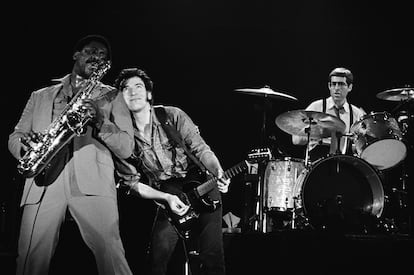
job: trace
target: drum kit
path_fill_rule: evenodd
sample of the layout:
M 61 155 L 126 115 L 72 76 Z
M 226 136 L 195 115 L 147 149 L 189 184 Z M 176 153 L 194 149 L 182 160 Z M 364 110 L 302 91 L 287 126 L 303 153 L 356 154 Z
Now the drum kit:
M 273 158 L 260 164 L 256 200 L 253 230 L 265 233 L 280 230 L 315 229 L 330 229 L 353 233 L 390 232 L 394 233 L 400 231 L 400 221 L 403 227 L 412 227 L 410 214 L 401 219 L 400 213 L 389 213 L 388 209 L 397 209 L 404 213 L 408 213 L 408 201 L 406 181 L 408 177 L 405 162 L 409 149 L 413 147 L 408 141 L 409 124 L 413 122 L 414 116 L 412 108 L 406 107 L 414 101 L 414 88 L 405 87 L 386 91 L 376 94 L 379 99 L 398 102 L 398 106 L 391 112 L 371 112 L 352 124 L 348 133 L 344 122 L 335 116 L 321 112 L 302 110 L 288 111 L 277 116 L 274 122 L 280 129 L 291 135 L 307 137 L 304 159 L 287 156 Z M 313 162 L 309 159 L 311 138 L 321 139 L 334 136 L 338 137 L 338 149 L 340 137 L 345 136 L 351 140 L 353 150 L 352 154 L 343 154 L 337 150 Z M 298 99 L 281 92 L 276 92 L 268 87 L 258 89 L 241 89 L 235 90 L 243 93 L 260 97 L 294 101 Z M 396 167 L 402 167 L 396 183 L 386 183 L 384 175 Z M 391 193 L 403 194 L 396 203 L 398 207 L 390 206 Z M 264 130 L 266 114 L 263 114 L 263 125 Z

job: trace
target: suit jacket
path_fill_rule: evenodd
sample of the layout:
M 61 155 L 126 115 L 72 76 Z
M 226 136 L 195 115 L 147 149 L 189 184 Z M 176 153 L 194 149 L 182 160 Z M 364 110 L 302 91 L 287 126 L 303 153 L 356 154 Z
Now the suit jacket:
M 83 194 L 116 197 L 116 190 L 114 176 L 114 165 L 112 154 L 125 158 L 132 154 L 133 144 L 133 135 L 121 129 L 111 122 L 110 117 L 113 101 L 118 92 L 112 87 L 104 84 L 99 84 L 93 98 L 97 100 L 103 123 L 100 132 L 96 133 L 91 126 L 87 126 L 86 135 L 73 138 L 74 151 L 73 156 L 74 170 L 79 188 Z M 69 74 L 61 79 L 59 79 L 60 83 L 35 91 L 31 95 L 17 124 L 13 132 L 10 134 L 8 144 L 9 150 L 16 159 L 21 158 L 21 146 L 20 138 L 31 130 L 35 132 L 43 132 L 52 122 L 52 115 L 54 99 L 63 85 L 68 85 L 69 81 Z M 28 178 L 25 181 L 21 205 L 38 203 L 41 197 L 45 187 L 37 186 L 34 182 L 34 178 Z M 125 125 L 121 118 L 120 125 Z

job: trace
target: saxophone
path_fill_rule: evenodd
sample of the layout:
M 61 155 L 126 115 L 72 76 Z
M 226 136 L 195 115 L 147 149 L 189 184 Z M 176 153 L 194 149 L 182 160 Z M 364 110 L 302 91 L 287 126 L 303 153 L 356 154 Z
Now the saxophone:
M 17 170 L 23 177 L 28 178 L 34 177 L 40 174 L 44 169 L 48 167 L 53 158 L 73 137 L 82 135 L 85 131 L 85 125 L 94 117 L 83 109 L 81 105 L 83 100 L 87 99 L 91 99 L 96 87 L 99 85 L 99 81 L 110 68 L 112 64 L 108 61 L 99 66 L 86 81 L 79 91 L 65 107 L 59 116 L 41 133 L 36 133 L 35 138 L 22 138 L 21 142 L 29 148 L 18 162 Z

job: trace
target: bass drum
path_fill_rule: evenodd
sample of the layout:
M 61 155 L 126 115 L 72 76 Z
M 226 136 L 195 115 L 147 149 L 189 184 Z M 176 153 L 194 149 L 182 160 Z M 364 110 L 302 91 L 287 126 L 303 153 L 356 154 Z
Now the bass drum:
M 376 227 L 379 218 L 382 214 L 384 206 L 384 191 L 380 177 L 376 169 L 364 160 L 353 156 L 345 155 L 333 155 L 324 158 L 316 162 L 310 169 L 304 170 L 298 178 L 297 184 L 294 189 L 294 193 L 297 198 L 297 208 L 300 217 L 304 218 L 307 224 L 316 229 L 330 229 L 344 231 L 350 231 L 365 232 Z

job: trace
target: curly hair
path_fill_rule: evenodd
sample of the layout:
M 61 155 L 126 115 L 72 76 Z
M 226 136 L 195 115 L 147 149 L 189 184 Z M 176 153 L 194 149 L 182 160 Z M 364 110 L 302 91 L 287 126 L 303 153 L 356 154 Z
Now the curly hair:
M 151 93 L 151 97 L 149 100 L 152 105 L 153 101 L 153 97 L 154 99 L 153 92 L 153 83 L 151 79 L 144 70 L 136 68 L 126 68 L 122 70 L 121 70 L 116 79 L 113 86 L 119 91 L 121 91 L 124 89 L 126 81 L 131 78 L 133 77 L 137 77 L 141 78 L 144 83 L 146 90 Z

